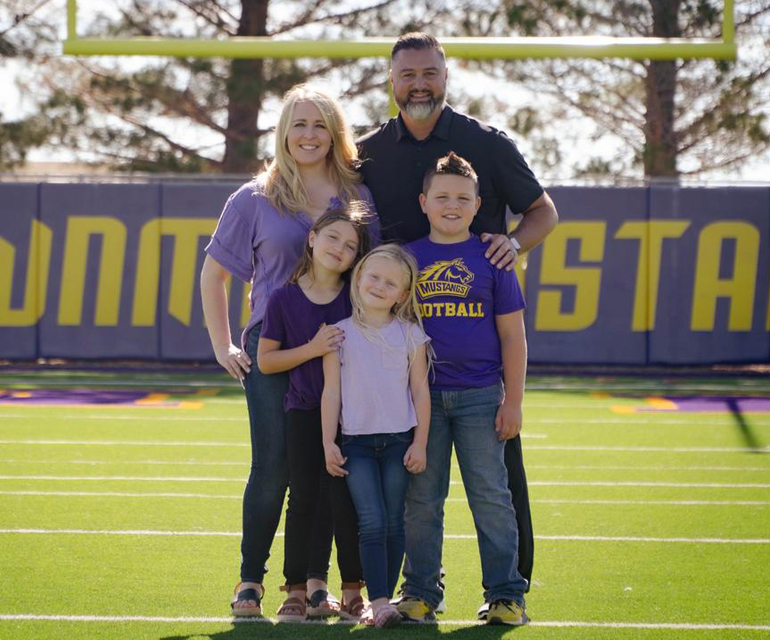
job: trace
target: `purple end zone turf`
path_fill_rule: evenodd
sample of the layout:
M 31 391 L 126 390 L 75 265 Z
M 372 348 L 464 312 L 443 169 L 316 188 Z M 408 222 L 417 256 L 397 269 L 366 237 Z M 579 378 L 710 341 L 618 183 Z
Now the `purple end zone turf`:
M 712 396 L 708 397 L 690 396 L 676 397 L 666 396 L 665 399 L 676 403 L 678 411 L 687 412 L 712 412 L 735 413 L 770 413 L 770 398 L 751 396 Z M 638 407 L 636 411 L 645 412 L 659 412 L 663 410 L 653 407 Z
M 132 390 L 104 390 L 82 389 L 14 389 L 0 392 L 0 404 L 29 405 L 86 405 L 90 406 L 109 405 L 119 405 L 132 406 L 139 400 L 147 397 L 150 391 Z M 175 406 L 177 402 L 153 402 L 152 405 Z

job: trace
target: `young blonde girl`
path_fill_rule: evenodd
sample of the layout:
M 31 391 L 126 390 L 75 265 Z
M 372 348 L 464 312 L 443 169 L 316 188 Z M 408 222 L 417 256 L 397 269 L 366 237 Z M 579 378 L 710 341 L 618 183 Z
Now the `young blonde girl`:
M 360 595 L 361 569 L 357 546 L 356 518 L 344 482 L 329 477 L 324 468 L 320 407 L 323 387 L 322 356 L 336 349 L 345 336 L 334 324 L 351 313 L 348 272 L 369 247 L 369 238 L 363 215 L 367 209 L 354 203 L 343 209 L 333 210 L 322 215 L 311 229 L 297 268 L 287 284 L 274 292 L 269 299 L 257 350 L 257 365 L 266 374 L 289 371 L 289 387 L 284 400 L 286 415 L 285 437 L 289 472 L 289 496 L 285 531 L 284 588 L 289 594 L 277 613 L 279 621 L 294 622 L 305 620 L 308 613 L 307 583 L 314 520 L 320 499 L 329 492 L 337 544 L 337 557 L 343 584 L 343 599 L 340 616 L 357 619 L 365 606 Z
M 428 379 L 427 337 L 422 329 L 415 298 L 417 266 L 413 257 L 398 245 L 388 244 L 369 252 L 354 269 L 351 284 L 353 316 L 335 325 L 346 334 L 338 350 L 330 350 L 323 358 L 324 387 L 321 405 L 326 468 L 332 476 L 345 477 L 358 515 L 360 555 L 371 607 L 364 615 L 364 621 L 378 627 L 390 627 L 399 623 L 401 616 L 390 603 L 399 575 L 404 553 L 404 506 L 410 473 L 420 473 L 425 469 L 430 410 Z

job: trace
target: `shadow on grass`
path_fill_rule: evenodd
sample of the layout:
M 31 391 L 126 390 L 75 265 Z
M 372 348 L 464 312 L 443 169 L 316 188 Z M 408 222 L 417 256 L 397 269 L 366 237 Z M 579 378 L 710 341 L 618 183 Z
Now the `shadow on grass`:
M 726 403 L 731 415 L 733 418 L 747 447 L 752 449 L 752 453 L 762 453 L 764 448 L 757 438 L 751 426 L 746 419 L 740 407 L 737 399 L 733 397 L 726 397 Z
M 244 621 L 233 625 L 231 629 L 215 633 L 202 632 L 183 635 L 164 636 L 158 640 L 252 640 L 256 637 L 263 639 L 300 639 L 337 640 L 344 638 L 406 638 L 404 637 L 423 639 L 443 637 L 453 640 L 491 640 L 505 637 L 512 638 L 516 629 L 512 627 L 477 625 L 456 628 L 442 625 L 420 624 L 403 624 L 395 629 L 383 630 L 347 624 L 276 624 L 264 621 L 258 622 Z

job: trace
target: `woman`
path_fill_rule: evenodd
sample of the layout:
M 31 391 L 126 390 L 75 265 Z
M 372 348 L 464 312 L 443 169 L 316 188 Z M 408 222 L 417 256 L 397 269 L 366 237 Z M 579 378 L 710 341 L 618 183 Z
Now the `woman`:
M 208 247 L 201 275 L 201 290 L 204 313 L 217 362 L 244 385 L 249 413 L 252 450 L 251 471 L 244 495 L 241 581 L 236 585 L 232 608 L 234 616 L 260 616 L 265 566 L 279 521 L 288 480 L 285 444 L 283 400 L 288 386 L 287 374 L 261 374 L 254 363 L 265 306 L 271 292 L 285 283 L 296 265 L 312 223 L 328 209 L 358 199 L 365 200 L 374 213 L 371 196 L 356 172 L 357 153 L 352 134 L 338 103 L 328 94 L 301 84 L 287 92 L 276 131 L 275 157 L 266 170 L 229 197 Z M 326 581 L 332 533 L 330 510 L 321 502 L 312 534 L 314 541 L 308 578 L 309 614 L 328 615 L 339 612 L 340 604 L 327 593 Z M 226 279 L 231 274 L 251 284 L 251 314 L 239 346 L 233 345 L 228 321 Z M 359 585 L 343 585 L 343 607 L 346 614 L 360 613 Z

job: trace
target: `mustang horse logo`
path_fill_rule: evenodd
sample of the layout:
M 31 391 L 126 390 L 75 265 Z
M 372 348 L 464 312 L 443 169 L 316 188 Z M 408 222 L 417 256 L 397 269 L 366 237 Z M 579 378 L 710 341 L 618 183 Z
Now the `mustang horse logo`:
M 474 280 L 475 276 L 464 263 L 462 257 L 449 261 L 438 261 L 421 270 L 417 284 L 417 288 L 420 298 L 425 299 L 439 295 L 448 295 L 462 297 L 466 297 L 470 289 L 470 283 Z

